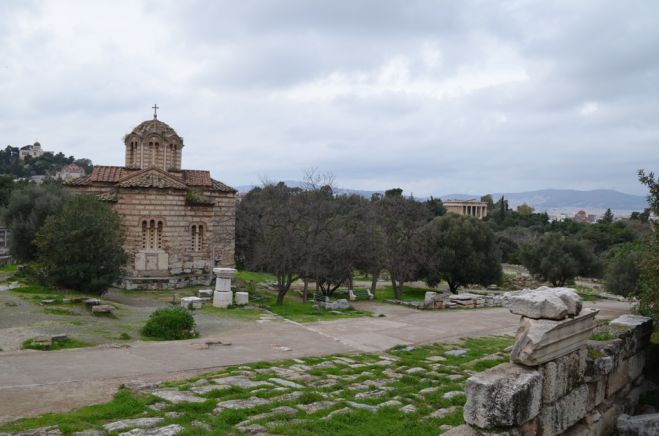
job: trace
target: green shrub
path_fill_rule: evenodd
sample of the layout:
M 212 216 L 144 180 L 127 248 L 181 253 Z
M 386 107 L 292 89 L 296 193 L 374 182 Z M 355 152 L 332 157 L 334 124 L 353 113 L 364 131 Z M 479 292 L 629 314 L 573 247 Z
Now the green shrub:
M 161 340 L 175 340 L 191 338 L 197 336 L 194 319 L 190 311 L 181 307 L 174 307 L 170 308 L 161 308 L 152 313 L 142 331 L 143 336 Z

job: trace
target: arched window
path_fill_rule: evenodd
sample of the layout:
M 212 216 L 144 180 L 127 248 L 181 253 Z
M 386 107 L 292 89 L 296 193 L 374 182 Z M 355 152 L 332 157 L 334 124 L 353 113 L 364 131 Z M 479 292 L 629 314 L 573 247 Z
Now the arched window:
M 145 249 L 147 248 L 147 224 L 146 220 L 143 220 L 142 223 L 142 248 Z
M 157 247 L 158 249 L 162 249 L 163 228 L 163 223 L 162 221 L 158 221 L 157 228 L 156 236 L 157 242 Z
M 204 228 L 202 224 L 197 225 L 191 225 L 191 249 L 194 251 L 201 251 L 203 246 Z
M 164 227 L 163 221 L 152 219 L 148 221 L 143 219 L 141 228 L 142 232 L 142 249 L 162 249 L 163 245 L 163 241 Z

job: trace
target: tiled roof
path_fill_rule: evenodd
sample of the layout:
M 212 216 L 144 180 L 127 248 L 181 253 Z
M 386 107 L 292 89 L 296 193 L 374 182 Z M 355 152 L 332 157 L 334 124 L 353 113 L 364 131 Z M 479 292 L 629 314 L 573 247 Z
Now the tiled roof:
M 134 172 L 136 170 L 130 170 L 123 167 L 113 166 L 94 166 L 90 178 L 90 182 L 116 183 L 116 182 Z
M 65 185 L 76 186 L 87 186 L 94 183 L 120 183 L 124 187 L 136 187 L 153 184 L 153 180 L 148 182 L 140 177 L 139 180 L 127 180 L 140 173 L 145 173 L 150 169 L 140 170 L 114 166 L 94 166 L 91 175 L 85 176 L 63 182 Z M 209 171 L 201 170 L 183 170 L 180 172 L 168 172 L 155 168 L 150 168 L 173 180 L 165 185 L 181 189 L 181 185 L 185 185 L 195 187 L 209 188 L 212 190 L 222 192 L 237 192 L 237 190 L 219 181 L 212 179 Z
M 212 179 L 212 190 L 216 191 L 225 192 L 230 192 L 235 193 L 238 191 L 237 190 L 219 181 Z
M 63 181 L 63 185 L 72 186 L 86 186 L 90 184 L 90 177 L 92 176 L 86 175 L 84 176 L 72 179 L 65 180 Z
M 197 186 L 212 187 L 212 180 L 210 176 L 210 172 L 203 170 L 182 170 L 184 180 L 187 185 L 192 186 Z
M 157 119 L 151 119 L 153 120 L 148 120 L 141 123 L 132 130 L 132 133 L 136 134 L 142 137 L 147 135 L 150 133 L 154 133 L 159 134 L 165 137 L 172 136 L 179 137 L 175 130 L 167 124 Z

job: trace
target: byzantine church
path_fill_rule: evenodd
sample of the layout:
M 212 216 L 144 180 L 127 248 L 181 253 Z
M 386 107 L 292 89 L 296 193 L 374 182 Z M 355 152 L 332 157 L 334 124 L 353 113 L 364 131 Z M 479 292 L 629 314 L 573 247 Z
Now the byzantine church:
M 234 261 L 236 190 L 212 178 L 209 171 L 181 169 L 184 141 L 173 128 L 158 119 L 154 112 L 154 118 L 141 123 L 124 137 L 125 153 L 125 166 L 94 166 L 90 175 L 66 181 L 63 185 L 72 191 L 90 194 L 110 203 L 122 219 L 125 234 L 124 249 L 129 257 L 121 286 L 130 289 L 170 289 L 193 285 L 208 285 L 213 278 L 212 269 L 216 267 L 233 267 Z

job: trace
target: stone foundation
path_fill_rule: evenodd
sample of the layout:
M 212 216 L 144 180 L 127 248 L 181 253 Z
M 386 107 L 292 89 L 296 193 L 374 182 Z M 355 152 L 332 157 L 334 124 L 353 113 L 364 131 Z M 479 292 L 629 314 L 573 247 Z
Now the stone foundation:
M 121 287 L 129 290 L 142 289 L 146 290 L 165 289 L 177 289 L 189 286 L 209 286 L 213 279 L 213 274 L 205 274 L 207 275 L 183 276 L 148 277 L 126 277 L 122 279 L 120 285 Z

